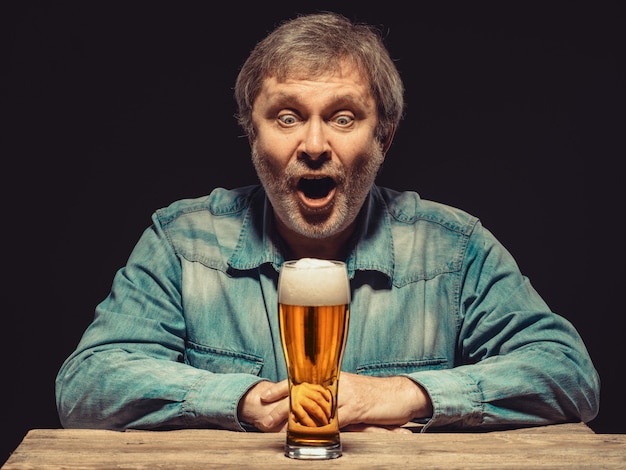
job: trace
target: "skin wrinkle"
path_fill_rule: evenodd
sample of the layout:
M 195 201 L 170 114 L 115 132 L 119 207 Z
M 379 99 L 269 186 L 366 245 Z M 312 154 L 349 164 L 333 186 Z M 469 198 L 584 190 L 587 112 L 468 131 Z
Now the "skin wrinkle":
M 257 137 L 252 142 L 252 160 L 272 204 L 279 226 L 285 225 L 281 235 L 286 231 L 295 233 L 300 243 L 305 238 L 319 239 L 338 236 L 343 240 L 351 232 L 360 208 L 384 159 L 384 154 L 373 138 L 377 122 L 375 104 L 369 88 L 354 68 L 344 64 L 343 73 L 320 77 L 320 81 L 287 79 L 281 83 L 273 78 L 265 79 L 260 93 L 255 101 L 252 115 Z M 320 174 L 331 176 L 337 182 L 337 196 L 333 202 L 332 210 L 324 217 L 310 217 L 304 213 L 292 191 L 298 178 L 307 174 L 306 168 L 312 168 L 311 160 L 323 157 L 324 161 L 319 170 Z M 282 108 L 284 102 L 285 109 L 291 110 L 302 119 L 296 125 L 283 130 L 274 118 Z M 345 108 L 354 118 L 353 125 L 347 130 L 329 124 L 331 117 L 343 113 Z M 288 97 L 296 97 L 295 101 L 285 102 Z M 314 151 L 318 155 L 308 155 Z

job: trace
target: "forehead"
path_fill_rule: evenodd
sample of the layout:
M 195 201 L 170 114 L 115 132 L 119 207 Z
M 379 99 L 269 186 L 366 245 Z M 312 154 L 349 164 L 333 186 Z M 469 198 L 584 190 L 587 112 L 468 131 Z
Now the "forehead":
M 363 106 L 372 106 L 374 100 L 368 77 L 355 66 L 348 63 L 344 63 L 339 67 L 325 71 L 311 73 L 307 71 L 293 71 L 282 79 L 276 76 L 266 77 L 263 81 L 255 102 L 264 101 L 268 102 L 283 101 L 308 101 L 313 102 L 339 99 L 352 101 Z

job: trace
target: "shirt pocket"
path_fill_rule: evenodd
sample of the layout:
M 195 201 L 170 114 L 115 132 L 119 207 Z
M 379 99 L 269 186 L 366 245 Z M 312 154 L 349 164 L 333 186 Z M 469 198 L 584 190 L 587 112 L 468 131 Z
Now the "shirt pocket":
M 427 359 L 372 363 L 359 365 L 356 369 L 357 374 L 372 376 L 380 376 L 378 377 L 403 375 L 426 370 L 434 370 L 449 369 L 448 362 L 445 358 L 435 358 L 433 359 Z
M 244 352 L 224 350 L 191 342 L 187 342 L 185 350 L 185 363 L 194 367 L 210 371 L 216 373 L 243 373 L 256 375 L 258 376 L 264 364 L 263 358 Z

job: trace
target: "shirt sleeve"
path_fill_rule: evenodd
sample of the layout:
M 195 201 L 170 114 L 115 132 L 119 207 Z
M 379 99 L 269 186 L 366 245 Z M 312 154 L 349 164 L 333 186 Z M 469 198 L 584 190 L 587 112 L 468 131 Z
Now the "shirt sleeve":
M 489 429 L 548 424 L 573 421 L 590 421 L 597 415 L 600 383 L 598 375 L 581 337 L 569 321 L 551 310 L 520 271 L 512 256 L 488 231 L 478 224 L 470 240 L 459 282 L 459 310 L 461 314 L 455 367 L 447 370 L 417 372 L 409 376 L 426 389 L 433 403 L 433 415 L 423 430 L 440 427 L 457 428 L 469 427 Z
M 96 309 L 94 321 L 87 329 L 76 349 L 60 368 L 56 381 L 57 410 L 63 427 L 85 428 L 128 429 L 163 429 L 183 427 L 214 427 L 236 430 L 244 430 L 236 415 L 239 401 L 249 388 L 263 379 L 251 374 L 220 374 L 192 367 L 184 362 L 185 338 L 185 324 L 181 295 L 181 268 L 180 261 L 155 217 L 153 225 L 144 233 L 135 247 L 126 265 L 115 276 L 110 294 Z

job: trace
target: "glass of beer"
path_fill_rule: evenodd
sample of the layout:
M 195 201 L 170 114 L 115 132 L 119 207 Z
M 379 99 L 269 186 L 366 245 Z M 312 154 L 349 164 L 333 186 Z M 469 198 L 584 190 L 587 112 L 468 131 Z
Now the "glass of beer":
M 288 261 L 283 264 L 279 275 L 278 294 L 281 339 L 288 373 L 290 410 L 285 449 L 285 456 L 296 459 L 333 459 L 342 455 L 339 426 L 337 416 L 337 403 L 339 376 L 347 334 L 349 318 L 350 290 L 346 266 L 343 262 L 305 258 L 295 261 Z

